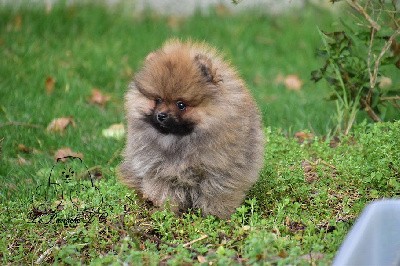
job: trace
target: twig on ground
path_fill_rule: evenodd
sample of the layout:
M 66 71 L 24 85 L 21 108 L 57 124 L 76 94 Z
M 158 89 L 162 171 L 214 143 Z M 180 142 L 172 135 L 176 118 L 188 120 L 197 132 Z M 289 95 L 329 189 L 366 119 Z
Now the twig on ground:
M 378 74 L 378 70 L 381 63 L 382 58 L 391 47 L 392 43 L 397 36 L 400 35 L 400 28 L 393 32 L 393 33 L 386 42 L 381 51 L 379 55 L 375 61 L 374 68 L 373 76 L 374 80 L 374 85 L 375 85 Z
M 371 29 L 370 40 L 368 50 L 367 64 L 369 76 L 370 82 L 370 88 L 373 88 L 375 85 L 375 83 L 373 83 L 373 71 L 371 67 L 372 63 L 372 56 L 373 56 L 372 52 L 373 48 L 373 44 L 375 37 L 376 30 L 373 28 Z
M 391 97 L 381 97 L 380 100 L 385 101 L 393 101 L 400 100 L 400 96 L 393 96 Z
M 358 12 L 362 15 L 363 15 L 366 20 L 370 23 L 371 27 L 378 31 L 380 30 L 381 26 L 371 18 L 365 10 L 359 3 L 357 0 L 347 0 L 347 3 L 352 7 Z
M 183 244 L 183 247 L 187 247 L 190 246 L 195 243 L 204 239 L 208 237 L 208 235 L 202 235 L 202 236 L 198 238 L 187 243 Z
M 53 249 L 57 247 L 55 244 L 54 246 L 53 246 L 49 248 L 39 256 L 40 257 L 36 260 L 36 264 L 41 264 L 46 257 L 51 253 Z
M 49 254 L 54 250 L 52 249 L 59 249 L 65 243 L 68 238 L 76 233 L 77 232 L 71 232 L 70 235 L 68 235 L 64 237 L 57 241 L 52 246 L 42 253 L 36 261 L 35 263 L 37 264 L 41 264 L 42 263 L 44 259 L 46 259 Z M 89 244 L 85 243 L 81 245 L 87 245 Z

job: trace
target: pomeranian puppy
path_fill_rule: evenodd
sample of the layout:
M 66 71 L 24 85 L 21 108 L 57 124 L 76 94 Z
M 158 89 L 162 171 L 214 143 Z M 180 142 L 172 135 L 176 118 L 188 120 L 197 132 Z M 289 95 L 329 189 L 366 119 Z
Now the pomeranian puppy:
M 175 213 L 189 209 L 201 209 L 204 216 L 209 214 L 224 218 L 228 218 L 242 202 L 248 189 L 257 181 L 259 172 L 263 164 L 263 152 L 264 142 L 260 113 L 251 95 L 233 67 L 223 59 L 215 50 L 203 43 L 185 42 L 170 40 L 160 49 L 148 55 L 141 70 L 134 77 L 125 96 L 125 105 L 127 125 L 127 142 L 123 155 L 124 159 L 119 168 L 119 177 L 122 182 L 135 189 L 140 196 L 158 206 L 168 202 Z

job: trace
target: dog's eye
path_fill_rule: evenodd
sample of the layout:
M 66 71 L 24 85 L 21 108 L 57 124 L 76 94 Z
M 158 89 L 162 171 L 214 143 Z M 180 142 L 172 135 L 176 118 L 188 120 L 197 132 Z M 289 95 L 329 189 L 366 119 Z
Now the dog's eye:
M 176 104 L 178 108 L 178 109 L 182 111 L 186 109 L 186 104 L 184 102 L 180 101 L 176 102 Z
M 156 98 L 155 101 L 156 105 L 158 105 L 162 103 L 162 99 L 160 98 Z

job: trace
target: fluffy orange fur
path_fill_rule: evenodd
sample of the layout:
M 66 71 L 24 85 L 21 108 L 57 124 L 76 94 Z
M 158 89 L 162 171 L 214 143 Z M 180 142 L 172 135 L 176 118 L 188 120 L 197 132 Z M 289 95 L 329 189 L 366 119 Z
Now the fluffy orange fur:
M 122 181 L 133 188 L 145 198 L 160 206 L 168 200 L 176 212 L 200 208 L 204 215 L 211 214 L 223 218 L 228 218 L 242 202 L 248 189 L 255 183 L 263 163 L 263 151 L 264 141 L 259 110 L 244 83 L 232 66 L 224 60 L 214 49 L 203 43 L 185 42 L 171 40 L 158 50 L 148 55 L 141 70 L 136 74 L 126 94 L 125 108 L 128 127 L 127 141 L 123 156 L 124 160 L 119 168 L 119 176 Z

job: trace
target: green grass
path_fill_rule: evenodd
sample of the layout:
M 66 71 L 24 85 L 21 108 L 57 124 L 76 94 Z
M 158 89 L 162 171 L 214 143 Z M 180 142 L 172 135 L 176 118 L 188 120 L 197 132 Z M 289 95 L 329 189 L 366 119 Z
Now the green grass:
M 256 14 L 195 16 L 177 21 L 150 14 L 138 17 L 128 16 L 129 12 L 107 11 L 99 6 L 60 6 L 47 13 L 40 9 L 0 9 L 0 142 L 1 151 L 0 172 L 0 258 L 3 264 L 31 264 L 36 262 L 68 264 L 91 263 L 174 264 L 209 262 L 216 264 L 307 264 L 311 263 L 329 264 L 345 235 L 366 203 L 377 198 L 398 196 L 400 185 L 398 148 L 400 144 L 400 122 L 356 126 L 350 137 L 342 137 L 334 149 L 324 137 L 334 125 L 331 116 L 335 109 L 333 104 L 322 99 L 329 93 L 327 87 L 309 82 L 310 72 L 320 66 L 313 52 L 321 43 L 316 27 L 329 28 L 335 19 L 329 14 L 320 15 L 320 10 L 306 9 L 300 13 L 276 17 Z M 157 211 L 137 201 L 135 193 L 116 181 L 115 168 L 121 159 L 119 155 L 125 141 L 102 136 L 102 130 L 115 123 L 124 122 L 123 97 L 127 84 L 147 53 L 157 48 L 169 37 L 190 38 L 196 40 L 205 40 L 225 53 L 246 80 L 262 111 L 268 141 L 265 153 L 265 165 L 260 178 L 242 207 L 227 221 L 209 217 L 203 218 L 196 213 L 176 217 L 166 210 Z M 53 169 L 55 177 L 62 171 L 53 159 L 54 152 L 64 146 L 82 154 L 85 166 L 79 171 L 96 168 L 100 176 L 96 182 L 97 190 L 83 190 L 76 196 L 84 207 L 76 211 L 72 205 L 57 209 L 58 202 L 54 198 L 43 202 L 41 191 Z M 72 116 L 76 125 L 68 127 L 64 133 L 48 133 L 45 128 L 54 118 Z M 300 91 L 291 91 L 274 81 L 280 75 L 296 74 L 305 83 Z M 91 91 L 95 86 L 112 97 L 104 109 L 88 103 Z M 34 206 L 39 210 L 57 210 L 56 217 L 47 225 L 31 219 Z M 61 219 L 91 213 L 98 217 L 86 223 L 71 224 Z M 314 132 L 317 136 L 300 144 L 293 137 L 294 133 L 302 130 Z M 45 81 L 49 76 L 56 80 L 54 93 L 46 95 Z M 83 177 L 78 183 L 90 188 L 90 182 Z M 77 184 L 73 182 L 62 186 L 68 189 Z M 24 144 L 28 151 L 17 147 Z M 95 212 L 89 207 L 100 207 Z M 194 240 L 199 240 L 190 245 L 184 245 Z

